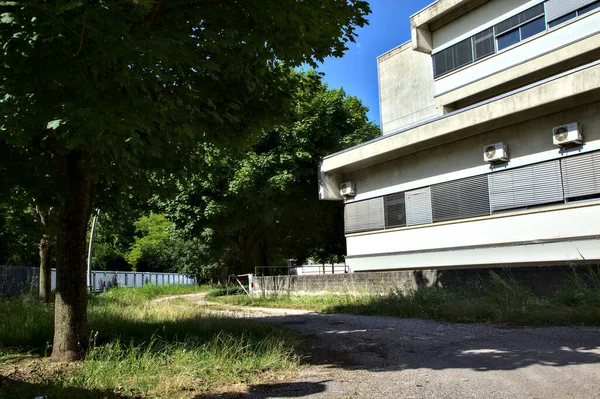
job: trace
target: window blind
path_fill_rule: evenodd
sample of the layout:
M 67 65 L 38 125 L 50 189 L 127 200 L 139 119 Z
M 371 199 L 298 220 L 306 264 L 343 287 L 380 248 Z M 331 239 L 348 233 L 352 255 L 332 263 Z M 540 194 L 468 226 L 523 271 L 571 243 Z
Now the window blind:
M 559 161 L 555 160 L 519 168 L 489 174 L 490 205 L 493 212 L 508 209 L 525 207 L 548 203 L 563 201 L 563 194 L 560 165 Z
M 565 158 L 561 160 L 561 164 L 565 197 L 569 199 L 597 194 L 600 194 L 600 153 L 596 152 Z
M 432 223 L 432 217 L 431 198 L 430 187 L 427 187 L 411 191 L 405 193 L 406 211 L 406 224 L 407 226 Z
M 547 0 L 546 3 L 546 21 L 550 22 L 559 18 L 565 15 L 575 11 L 589 4 L 593 3 L 598 0 Z
M 373 199 L 357 202 L 349 203 L 345 205 L 345 232 L 347 233 L 371 230 L 384 229 L 384 220 L 383 197 L 379 197 Z
M 535 6 L 501 22 L 495 25 L 494 29 L 497 36 L 512 29 L 526 22 L 536 18 L 544 14 L 544 5 L 545 4 L 541 3 Z M 567 2 L 570 0 L 562 0 Z
M 470 37 L 452 46 L 433 55 L 434 75 L 436 77 L 473 62 L 472 42 Z
M 482 32 L 473 36 L 474 52 L 476 61 L 487 56 L 494 53 L 495 49 L 494 42 L 493 28 L 490 28 Z
M 385 210 L 385 226 L 386 228 L 407 226 L 406 225 L 405 194 L 403 193 L 397 193 L 385 196 L 384 198 Z
M 490 213 L 488 179 L 486 175 L 481 175 L 442 183 L 431 186 L 431 198 L 433 218 L 434 222 L 466 218 L 491 214 Z

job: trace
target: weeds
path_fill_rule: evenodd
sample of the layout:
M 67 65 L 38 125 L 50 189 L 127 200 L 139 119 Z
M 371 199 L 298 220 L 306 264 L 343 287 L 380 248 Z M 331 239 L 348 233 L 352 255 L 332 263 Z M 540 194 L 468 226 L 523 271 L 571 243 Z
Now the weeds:
M 395 290 L 387 294 L 356 295 L 350 294 L 318 296 L 279 296 L 251 299 L 246 296 L 210 297 L 215 301 L 240 305 L 305 309 L 328 313 L 340 313 L 418 318 L 450 322 L 473 323 L 494 323 L 524 326 L 574 325 L 600 325 L 600 276 L 595 269 L 589 268 L 588 277 L 572 274 L 564 285 L 558 288 L 552 297 L 538 297 L 514 280 L 501 278 L 493 273 L 489 283 L 484 284 L 480 281 L 468 283 L 463 289 L 454 290 L 421 286 L 411 291 Z
M 294 338 L 280 329 L 243 320 L 211 316 L 200 306 L 175 302 L 152 303 L 148 299 L 158 296 L 198 292 L 198 287 L 173 287 L 146 286 L 134 289 L 114 289 L 105 294 L 91 297 L 88 308 L 88 322 L 90 329 L 90 345 L 84 361 L 79 366 L 57 372 L 41 355 L 50 354 L 53 325 L 53 308 L 30 298 L 19 298 L 0 302 L 0 398 L 7 385 L 9 397 L 28 398 L 45 395 L 49 398 L 88 397 L 126 397 L 147 398 L 192 397 L 203 391 L 222 385 L 229 385 L 242 382 L 255 382 L 286 377 L 298 367 L 299 358 L 294 351 Z M 6 378 L 6 370 L 14 368 L 13 361 L 19 357 L 37 361 L 34 370 L 47 370 L 36 378 Z M 2 367 L 3 362 L 12 366 Z M 32 358 L 28 353 L 38 354 Z

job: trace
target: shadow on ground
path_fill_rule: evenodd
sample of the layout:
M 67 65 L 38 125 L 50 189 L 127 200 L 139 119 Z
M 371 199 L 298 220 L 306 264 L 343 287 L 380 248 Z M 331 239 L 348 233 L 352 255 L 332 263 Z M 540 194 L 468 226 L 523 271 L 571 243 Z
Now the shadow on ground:
M 265 399 L 274 397 L 289 398 L 299 398 L 314 394 L 323 393 L 326 389 L 325 383 L 329 381 L 323 381 L 319 382 L 300 382 L 253 385 L 249 387 L 248 392 L 245 393 L 233 392 L 217 394 L 204 394 L 196 396 L 194 399 Z
M 352 370 L 366 370 L 376 372 L 416 369 L 468 369 L 483 372 L 493 370 L 514 370 L 535 365 L 551 367 L 562 367 L 579 364 L 600 364 L 600 328 L 588 327 L 506 328 L 472 324 L 440 323 L 423 320 L 346 315 L 307 314 L 299 315 L 265 317 L 259 320 L 270 324 L 283 326 L 306 337 L 310 344 L 309 355 L 304 361 L 309 364 Z
M 99 398 L 108 399 L 134 399 L 134 396 L 128 396 L 120 395 L 108 390 L 91 390 L 76 388 L 65 388 L 58 385 L 26 382 L 17 379 L 7 378 L 0 375 L 0 398 L 5 399 L 31 399 L 39 397 L 46 399 L 61 399 L 68 398 L 95 399 Z

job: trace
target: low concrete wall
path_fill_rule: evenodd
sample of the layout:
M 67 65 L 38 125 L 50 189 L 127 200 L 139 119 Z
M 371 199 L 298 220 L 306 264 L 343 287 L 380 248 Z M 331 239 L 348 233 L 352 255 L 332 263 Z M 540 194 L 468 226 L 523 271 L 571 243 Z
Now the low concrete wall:
M 584 277 L 589 274 L 589 266 L 540 266 L 535 267 L 476 269 L 460 269 L 366 272 L 333 275 L 275 276 L 260 276 L 254 277 L 254 292 L 255 296 L 280 295 L 313 295 L 349 293 L 358 294 L 384 294 L 397 290 L 407 292 L 421 286 L 436 286 L 449 289 L 458 289 L 466 287 L 468 283 L 477 281 L 483 284 L 489 283 L 493 272 L 505 279 L 512 278 L 538 295 L 552 295 L 557 287 L 565 283 L 569 277 L 576 273 Z M 598 271 L 598 266 L 593 266 L 593 270 Z

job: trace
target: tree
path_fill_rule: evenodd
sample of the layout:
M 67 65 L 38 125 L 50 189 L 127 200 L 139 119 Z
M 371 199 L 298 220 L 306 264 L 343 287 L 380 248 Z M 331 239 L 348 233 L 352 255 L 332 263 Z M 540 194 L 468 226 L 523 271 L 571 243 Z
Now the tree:
M 54 189 L 61 205 L 58 211 L 56 251 L 57 267 L 57 292 L 55 304 L 55 330 L 52 357 L 55 361 L 81 359 L 87 340 L 86 326 L 85 249 L 86 230 L 96 192 L 111 198 L 128 190 L 144 189 L 149 179 L 176 173 L 191 164 L 199 141 L 228 146 L 250 139 L 238 134 L 240 126 L 249 126 L 244 131 L 251 136 L 260 126 L 250 127 L 249 116 L 264 115 L 266 120 L 271 108 L 286 97 L 275 62 L 296 66 L 305 63 L 314 64 L 330 55 L 340 56 L 346 48 L 345 43 L 354 39 L 356 27 L 365 25 L 369 6 L 363 0 L 343 0 L 330 2 L 285 0 L 274 2 L 266 0 L 213 1 L 201 0 L 115 0 L 93 1 L 69 0 L 1 1 L 0 38 L 3 44 L 0 65 L 0 139 L 10 151 L 28 149 L 32 163 L 53 161 L 56 165 Z
M 285 264 L 285 258 L 305 259 L 309 257 L 327 258 L 345 255 L 342 204 L 319 201 L 317 197 L 317 171 L 320 160 L 326 155 L 379 136 L 380 132 L 377 126 L 367 121 L 367 108 L 355 97 L 347 96 L 343 90 L 328 90 L 316 73 L 311 71 L 306 73 L 295 73 L 297 84 L 293 102 L 286 114 L 288 120 L 263 132 L 253 147 L 241 155 L 218 148 L 211 148 L 200 173 L 181 183 L 180 194 L 164 205 L 167 214 L 188 237 L 200 237 L 214 250 L 213 264 L 226 256 L 235 255 L 234 259 L 229 258 L 227 263 L 234 266 L 230 272 L 252 272 L 255 265 Z

